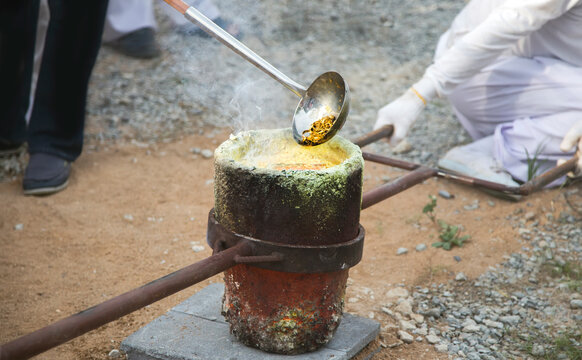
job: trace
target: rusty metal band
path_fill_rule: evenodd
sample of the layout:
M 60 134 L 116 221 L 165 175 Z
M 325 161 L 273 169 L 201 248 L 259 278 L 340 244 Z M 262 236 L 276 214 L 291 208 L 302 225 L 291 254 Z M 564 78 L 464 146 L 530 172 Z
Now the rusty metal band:
M 232 232 L 221 225 L 214 216 L 214 208 L 209 213 L 207 235 L 207 242 L 215 253 L 225 250 L 241 242 L 246 242 L 251 246 L 252 255 L 235 257 L 235 262 L 249 264 L 261 268 L 283 272 L 298 273 L 317 273 L 330 272 L 348 269 L 359 263 L 362 257 L 365 232 L 364 228 L 360 225 L 358 235 L 352 240 L 336 244 L 316 246 L 283 244 L 257 239 Z

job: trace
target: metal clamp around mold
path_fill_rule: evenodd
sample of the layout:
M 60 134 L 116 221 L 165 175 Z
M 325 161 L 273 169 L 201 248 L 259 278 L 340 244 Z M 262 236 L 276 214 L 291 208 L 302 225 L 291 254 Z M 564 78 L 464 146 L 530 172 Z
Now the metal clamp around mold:
M 284 272 L 297 273 L 320 273 L 344 270 L 354 266 L 359 263 L 362 257 L 365 231 L 360 224 L 358 235 L 352 240 L 336 244 L 316 246 L 283 244 L 257 239 L 232 232 L 221 225 L 214 216 L 214 209 L 211 209 L 208 216 L 207 242 L 216 254 L 243 241 L 248 242 L 252 248 L 252 256 L 236 256 L 235 261 L 240 264 L 245 263 L 261 268 Z

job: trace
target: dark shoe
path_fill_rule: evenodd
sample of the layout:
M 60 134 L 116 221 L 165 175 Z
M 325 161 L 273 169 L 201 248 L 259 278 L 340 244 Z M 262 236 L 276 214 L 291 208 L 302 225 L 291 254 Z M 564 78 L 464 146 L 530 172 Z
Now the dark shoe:
M 238 25 L 231 22 L 220 17 L 212 20 L 212 21 L 231 35 L 240 41 L 243 35 Z M 182 26 L 178 27 L 177 32 L 183 35 L 193 35 L 208 38 L 212 37 L 199 27 L 197 25 L 188 23 Z
M 30 155 L 30 159 L 24 175 L 23 184 L 24 195 L 49 195 L 60 191 L 67 187 L 70 173 L 71 163 L 53 155 L 42 153 L 35 153 Z
M 155 31 L 151 28 L 142 28 L 125 35 L 120 38 L 108 43 L 107 44 L 119 52 L 127 56 L 143 59 L 151 59 L 160 56 L 161 52 L 155 38 Z
M 0 140 L 0 156 L 8 156 L 20 153 L 24 148 L 24 144 L 22 143 L 17 143 L 7 142 Z

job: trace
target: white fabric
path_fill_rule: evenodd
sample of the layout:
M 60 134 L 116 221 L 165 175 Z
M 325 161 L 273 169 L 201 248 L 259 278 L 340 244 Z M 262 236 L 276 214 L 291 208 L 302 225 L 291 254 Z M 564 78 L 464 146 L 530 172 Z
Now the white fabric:
M 393 133 L 390 139 L 390 145 L 395 146 L 405 138 L 410 128 L 425 106 L 424 102 L 410 89 L 397 99 L 379 110 L 374 128 L 374 130 L 386 125 L 393 125 L 394 127 Z
M 103 36 L 103 42 L 109 42 L 115 40 L 127 34 L 142 28 L 148 28 L 157 29 L 157 23 L 155 17 L 153 0 L 110 0 L 108 7 Z M 215 19 L 219 17 L 220 13 L 218 9 L 211 0 L 195 0 L 193 1 L 185 1 L 197 9 L 210 19 Z M 164 2 L 162 7 L 164 11 L 176 25 L 182 25 L 188 22 L 183 15 Z
M 142 28 L 148 28 L 157 29 L 157 25 L 154 14 L 154 5 L 153 0 L 110 0 L 108 6 L 107 14 L 103 34 L 103 41 L 106 42 L 112 41 L 124 35 Z
M 427 68 L 424 76 L 431 80 L 440 95 L 447 95 L 458 85 L 467 80 L 501 56 L 533 57 L 538 56 L 555 58 L 578 67 L 582 67 L 582 0 L 472 0 L 456 18 L 440 43 L 440 50 L 444 47 L 445 51 L 438 51 L 434 64 Z
M 578 176 L 582 175 L 582 120 L 579 120 L 568 132 L 560 145 L 560 149 L 564 152 L 570 151 L 575 148 L 577 149 L 576 155 L 578 156 L 577 167 L 575 173 Z M 559 162 L 565 161 L 564 159 Z
M 437 163 L 440 168 L 465 175 L 514 187 L 519 186 L 519 184 L 513 180 L 510 174 L 504 171 L 500 164 L 494 158 L 495 145 L 493 136 L 488 136 L 467 145 L 453 148 Z

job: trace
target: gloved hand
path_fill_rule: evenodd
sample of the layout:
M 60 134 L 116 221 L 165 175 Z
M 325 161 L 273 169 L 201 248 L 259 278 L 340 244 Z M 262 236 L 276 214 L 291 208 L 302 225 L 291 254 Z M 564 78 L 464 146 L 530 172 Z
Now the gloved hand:
M 390 140 L 390 145 L 395 146 L 405 138 L 410 128 L 422 111 L 428 102 L 437 94 L 434 86 L 430 80 L 423 78 L 398 98 L 385 106 L 378 111 L 377 119 L 374 126 L 374 130 L 386 125 L 394 125 L 394 130 Z
M 572 127 L 568 132 L 564 138 L 560 146 L 560 149 L 565 152 L 569 151 L 577 146 L 576 156 L 578 156 L 578 160 L 576 169 L 574 172 L 575 176 L 582 176 L 582 119 Z M 558 163 L 562 163 L 565 161 L 561 161 Z

